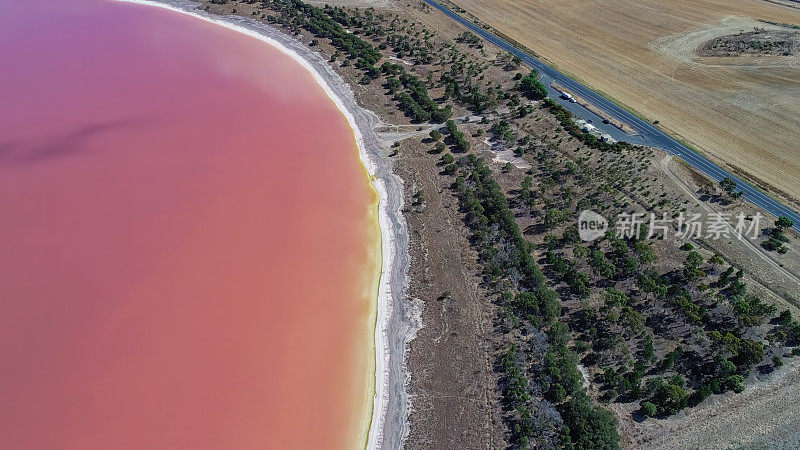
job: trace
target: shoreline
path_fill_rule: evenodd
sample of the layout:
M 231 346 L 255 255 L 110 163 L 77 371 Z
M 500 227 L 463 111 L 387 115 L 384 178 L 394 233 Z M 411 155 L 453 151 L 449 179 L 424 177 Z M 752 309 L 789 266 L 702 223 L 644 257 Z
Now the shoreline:
M 410 263 L 407 225 L 401 213 L 403 205 L 403 181 L 392 172 L 393 161 L 381 155 L 382 141 L 374 131 L 380 120 L 374 113 L 359 106 L 348 83 L 332 69 L 326 60 L 305 45 L 266 23 L 235 15 L 218 15 L 198 9 L 199 4 L 190 0 L 112 0 L 114 1 L 156 7 L 191 16 L 258 39 L 290 57 L 308 70 L 346 119 L 353 133 L 361 163 L 378 197 L 378 223 L 380 230 L 381 265 L 378 269 L 376 301 L 373 305 L 373 375 L 367 394 L 372 396 L 371 411 L 362 413 L 359 441 L 366 449 L 394 448 L 401 447 L 409 431 L 408 418 L 410 408 L 407 387 L 409 375 L 405 365 L 405 353 L 419 326 L 416 308 L 405 306 L 405 296 L 409 287 L 408 268 Z

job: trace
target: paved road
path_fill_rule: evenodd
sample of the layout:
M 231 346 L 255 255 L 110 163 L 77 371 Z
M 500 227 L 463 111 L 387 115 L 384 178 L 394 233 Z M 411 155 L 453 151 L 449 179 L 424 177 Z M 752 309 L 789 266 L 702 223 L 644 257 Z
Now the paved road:
M 519 49 L 433 0 L 424 1 L 489 42 L 517 56 L 527 65 L 538 70 L 542 77 L 542 81 L 548 88 L 550 95 L 577 116 L 587 120 L 592 120 L 593 124 L 616 139 L 638 144 L 661 148 L 679 157 L 695 168 L 717 181 L 727 177 L 736 181 L 738 187 L 743 193 L 743 198 L 776 217 L 785 216 L 793 220 L 795 229 L 800 231 L 800 214 L 779 202 L 738 177 L 726 171 L 702 155 L 677 141 L 647 122 L 617 105 L 606 98 Z M 603 126 L 602 119 L 587 109 L 559 98 L 557 92 L 550 87 L 551 81 L 555 81 L 586 101 L 603 110 L 608 114 L 632 126 L 638 135 L 628 136 L 612 126 Z

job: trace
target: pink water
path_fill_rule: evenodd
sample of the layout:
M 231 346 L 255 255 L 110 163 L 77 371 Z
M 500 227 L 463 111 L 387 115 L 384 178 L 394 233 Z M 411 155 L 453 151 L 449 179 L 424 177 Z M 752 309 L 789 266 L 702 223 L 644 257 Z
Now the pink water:
M 369 332 L 377 232 L 373 216 L 376 198 L 366 181 L 347 122 L 308 73 L 284 54 L 254 39 L 193 18 L 154 8 L 102 0 L 0 0 L 0 449 L 174 449 L 343 448 L 357 440 L 369 368 Z

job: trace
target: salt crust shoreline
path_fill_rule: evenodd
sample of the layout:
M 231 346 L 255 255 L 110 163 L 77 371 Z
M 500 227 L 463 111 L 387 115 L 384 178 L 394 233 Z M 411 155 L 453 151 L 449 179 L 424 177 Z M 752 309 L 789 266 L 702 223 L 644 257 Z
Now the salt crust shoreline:
M 420 325 L 420 307 L 418 301 L 406 307 L 405 298 L 408 288 L 408 269 L 409 261 L 407 225 L 400 211 L 403 204 L 403 184 L 401 179 L 392 173 L 392 162 L 380 153 L 382 142 L 375 132 L 379 119 L 375 114 L 358 106 L 349 85 L 333 70 L 323 58 L 295 39 L 264 23 L 240 16 L 224 16 L 207 13 L 197 8 L 198 4 L 189 0 L 115 0 L 121 2 L 158 7 L 198 18 L 256 38 L 276 48 L 293 59 L 307 69 L 346 118 L 353 131 L 362 164 L 369 174 L 379 198 L 379 223 L 381 235 L 382 264 L 376 305 L 376 322 L 374 330 L 375 370 L 373 405 L 366 445 L 366 449 L 400 448 L 408 433 L 408 416 L 410 405 L 407 390 L 409 375 L 405 366 L 405 354 Z

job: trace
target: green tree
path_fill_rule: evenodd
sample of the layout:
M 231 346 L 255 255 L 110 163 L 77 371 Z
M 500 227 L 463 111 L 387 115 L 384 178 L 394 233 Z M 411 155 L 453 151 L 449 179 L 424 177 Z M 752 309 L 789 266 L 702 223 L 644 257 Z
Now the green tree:
M 785 254 L 788 250 L 785 244 L 789 242 L 789 238 L 786 236 L 785 231 L 794 225 L 792 220 L 787 217 L 783 216 L 776 220 L 774 228 L 770 230 L 768 239 L 761 245 L 768 250 L 773 251 L 777 251 L 782 254 Z
M 627 305 L 628 299 L 627 295 L 622 292 L 618 290 L 613 288 L 608 288 L 605 293 L 605 306 L 608 307 L 623 306 Z
M 764 357 L 764 352 L 762 344 L 756 341 L 745 338 L 740 340 L 738 348 L 738 351 L 736 360 L 739 367 L 749 367 L 760 362 Z
M 667 415 L 671 415 L 677 413 L 687 405 L 688 395 L 682 387 L 670 383 L 666 383 L 660 385 L 656 390 L 651 400 L 657 407 L 659 412 Z
M 602 408 L 592 405 L 586 393 L 580 392 L 567 401 L 561 409 L 561 413 L 565 424 L 568 428 L 568 436 L 573 448 L 580 450 L 607 449 L 618 449 L 620 438 L 616 429 L 617 421 L 612 413 Z
M 513 304 L 515 313 L 524 317 L 528 317 L 536 324 L 544 323 L 549 324 L 556 318 L 560 316 L 561 308 L 557 293 L 553 290 L 541 286 L 533 292 L 521 292 L 515 296 Z
M 640 262 L 644 264 L 649 264 L 655 262 L 657 258 L 654 250 L 651 244 L 643 241 L 637 241 L 634 245 L 634 249 L 637 255 Z
M 642 412 L 642 414 L 646 417 L 654 417 L 657 413 L 657 409 L 656 405 L 651 402 L 647 401 L 646 401 L 641 404 Z
M 700 269 L 700 268 L 703 263 L 703 258 L 698 252 L 694 251 L 690 251 L 687 255 L 686 259 L 684 263 L 683 273 L 686 278 L 690 280 L 696 279 L 706 274 Z
M 720 186 L 723 190 L 724 191 L 729 194 L 733 194 L 737 187 L 737 185 L 736 181 L 735 181 L 729 177 L 724 177 L 719 183 Z
M 775 226 L 776 228 L 785 230 L 793 227 L 793 221 L 787 217 L 783 216 L 780 217 L 780 218 L 775 221 Z
M 744 382 L 744 378 L 740 375 L 732 375 L 727 378 L 726 379 L 724 384 L 726 389 L 730 389 L 737 393 L 741 393 L 745 388 Z
M 520 88 L 524 95 L 529 98 L 535 100 L 540 100 L 547 97 L 547 91 L 544 85 L 538 81 L 538 72 L 532 68 L 531 72 L 520 80 Z

